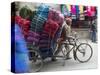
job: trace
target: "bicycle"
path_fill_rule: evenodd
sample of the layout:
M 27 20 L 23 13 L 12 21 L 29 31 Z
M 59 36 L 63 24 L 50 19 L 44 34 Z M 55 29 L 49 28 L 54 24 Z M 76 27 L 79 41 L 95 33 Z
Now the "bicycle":
M 75 60 L 78 60 L 79 62 L 84 63 L 84 62 L 88 62 L 91 58 L 93 54 L 93 50 L 92 47 L 88 43 L 80 43 L 80 44 L 77 44 L 78 38 L 77 39 L 76 38 L 69 37 L 69 38 L 68 37 L 66 41 L 62 42 L 62 49 L 65 48 L 65 52 L 64 53 L 66 53 L 65 55 L 67 56 L 70 52 L 73 51 L 73 56 Z M 72 48 L 70 50 L 68 50 L 69 49 L 68 46 L 70 46 L 71 44 Z M 90 51 L 90 55 L 89 52 L 87 53 L 87 51 Z M 67 50 L 67 53 L 66 53 Z M 86 53 L 87 53 L 87 54 Z M 88 56 L 88 57 L 87 57 Z

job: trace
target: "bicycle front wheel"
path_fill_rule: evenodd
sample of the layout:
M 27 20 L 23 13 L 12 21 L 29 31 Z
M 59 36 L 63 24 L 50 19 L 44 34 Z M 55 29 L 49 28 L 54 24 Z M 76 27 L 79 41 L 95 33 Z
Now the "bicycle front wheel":
M 76 49 L 76 58 L 78 61 L 82 63 L 87 62 L 90 60 L 93 54 L 93 52 L 92 48 L 89 44 L 85 43 L 81 43 Z

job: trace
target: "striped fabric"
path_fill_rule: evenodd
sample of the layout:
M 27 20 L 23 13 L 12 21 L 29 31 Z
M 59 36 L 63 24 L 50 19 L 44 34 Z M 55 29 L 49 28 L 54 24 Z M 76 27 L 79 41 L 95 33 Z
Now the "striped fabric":
M 51 49 L 50 47 L 52 46 L 50 46 L 51 44 L 51 40 L 48 34 L 44 32 L 41 34 L 41 35 L 39 43 L 39 50 L 43 59 L 49 56 L 53 56 L 51 55 L 53 54 Z
M 34 43 L 36 43 L 36 45 L 39 41 L 40 35 L 37 33 L 30 30 L 28 35 L 27 42 Z

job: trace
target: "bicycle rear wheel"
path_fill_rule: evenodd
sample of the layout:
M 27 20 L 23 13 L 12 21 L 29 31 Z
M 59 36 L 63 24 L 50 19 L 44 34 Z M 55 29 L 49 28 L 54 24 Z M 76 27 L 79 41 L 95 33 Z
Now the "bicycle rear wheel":
M 33 54 L 31 58 L 32 62 L 30 66 L 32 70 L 30 71 L 34 72 L 38 72 L 42 69 L 43 65 L 43 59 L 41 57 L 40 53 L 38 51 L 34 50 L 31 51 Z
M 82 63 L 87 62 L 90 60 L 93 54 L 93 52 L 92 48 L 89 44 L 85 43 L 81 43 L 76 49 L 76 58 L 78 61 Z

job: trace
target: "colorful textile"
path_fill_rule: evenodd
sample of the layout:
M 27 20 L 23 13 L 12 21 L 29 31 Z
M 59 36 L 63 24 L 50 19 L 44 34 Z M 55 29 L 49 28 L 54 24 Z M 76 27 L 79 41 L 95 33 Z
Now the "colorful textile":
M 21 31 L 25 38 L 26 39 L 28 35 L 28 33 L 30 26 L 30 21 L 22 18 L 20 16 L 16 16 L 15 19 L 15 23 L 19 25 L 21 29 Z
M 46 18 L 41 15 L 42 16 L 38 16 L 36 14 L 32 20 L 31 25 L 30 31 L 31 30 L 35 32 L 42 32 L 44 23 L 45 23 L 46 19 Z
M 79 11 L 80 13 L 79 6 L 78 5 L 74 6 L 76 7 L 76 18 L 79 18 Z
M 14 69 L 14 72 L 17 73 L 22 73 L 29 72 L 29 61 L 28 54 L 28 50 L 26 46 L 26 41 L 25 43 L 24 37 L 21 32 L 21 30 L 18 24 L 15 24 L 15 57 L 12 57 L 12 60 L 16 62 L 12 65 L 12 69 Z
M 57 38 L 57 36 L 55 40 L 55 35 L 57 34 L 58 28 L 59 30 L 62 25 L 64 18 L 64 16 L 60 13 L 62 12 L 59 12 L 53 9 L 50 9 L 49 11 L 48 18 L 44 26 L 44 30 L 42 34 L 41 33 L 40 41 L 43 40 L 42 43 L 40 43 L 39 47 L 40 45 L 39 49 L 43 59 L 44 58 L 54 55 L 53 54 L 54 49 L 55 51 L 55 47 Z M 43 42 L 44 41 L 46 42 Z
M 95 7 L 93 6 L 86 6 L 86 15 L 89 16 L 95 16 L 96 10 L 95 12 Z
M 15 24 L 15 44 L 17 47 L 16 48 L 16 52 L 25 53 L 29 52 L 27 50 L 26 43 L 24 39 L 24 37 L 21 32 L 21 30 L 18 24 Z
M 68 10 L 65 5 L 61 5 L 61 10 L 62 14 L 64 14 L 65 17 L 68 13 Z
M 45 5 L 46 4 L 41 4 L 38 8 L 37 12 L 36 13 L 37 15 L 41 15 L 46 18 L 47 18 L 49 10 L 49 6 Z
M 61 11 L 64 15 L 65 16 L 70 16 L 70 12 L 69 7 L 68 5 L 61 5 Z
M 54 38 L 55 34 L 57 31 L 59 27 L 59 25 L 55 22 L 54 21 L 49 19 L 49 20 L 46 21 L 44 29 L 45 32 L 49 34 L 48 35 L 52 38 Z
M 15 56 L 15 73 L 28 73 L 29 71 L 29 58 L 27 54 L 28 53 L 17 53 L 16 51 Z
M 76 10 L 75 5 L 71 5 L 71 12 L 74 16 L 76 14 Z
M 80 14 L 81 13 L 85 12 L 83 10 L 83 6 L 81 5 L 79 5 Z
M 44 33 L 42 33 L 40 38 L 39 45 L 39 50 L 41 55 L 43 59 L 49 56 L 52 56 L 53 53 L 50 45 L 51 45 L 51 40 L 49 36 L 48 37 L 48 33 L 47 35 L 44 31 Z M 45 40 L 45 38 L 46 38 L 46 39 Z
M 54 39 L 56 34 L 58 30 L 62 25 L 64 18 L 64 16 L 60 13 L 62 12 L 59 12 L 53 9 L 50 9 L 48 14 L 48 18 L 43 27 L 43 32 L 39 35 L 41 35 L 39 42 L 39 50 L 43 59 L 45 58 L 53 55 L 53 51 L 51 43 L 53 43 L 54 46 L 55 42 L 53 39 Z
M 69 12 L 71 11 L 71 7 L 68 3 L 66 6 Z
M 39 41 L 40 35 L 38 33 L 31 31 L 29 31 L 28 38 L 27 37 L 27 42 L 34 43 L 38 43 Z
M 43 28 L 43 26 L 45 22 L 46 21 L 48 16 L 49 8 L 47 5 L 41 4 L 38 8 L 38 9 L 35 16 L 33 18 L 31 24 L 31 30 L 35 32 L 42 32 Z
M 64 18 L 63 14 L 60 13 L 62 12 L 59 12 L 53 9 L 51 9 L 49 10 L 48 19 L 50 19 L 58 23 L 59 26 L 61 26 L 63 22 Z

